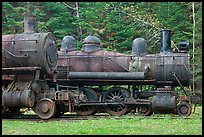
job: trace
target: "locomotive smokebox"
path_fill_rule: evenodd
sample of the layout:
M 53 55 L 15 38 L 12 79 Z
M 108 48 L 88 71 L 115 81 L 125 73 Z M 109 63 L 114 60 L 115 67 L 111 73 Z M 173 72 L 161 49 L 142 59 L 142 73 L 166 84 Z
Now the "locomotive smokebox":
M 167 29 L 163 29 L 165 30 L 161 30 L 161 51 L 159 52 L 165 52 L 163 53 L 167 52 L 171 52 L 171 33 L 170 35 L 171 31 Z
M 35 16 L 29 15 L 28 15 L 24 17 L 24 33 L 34 33 L 35 31 Z
M 2 35 L 2 68 L 23 67 L 40 67 L 41 69 L 42 76 L 46 74 L 51 75 L 51 77 L 54 73 L 57 65 L 57 58 L 58 60 L 57 50 L 55 44 L 55 39 L 51 32 L 45 33 L 34 33 L 34 27 L 35 17 L 29 15 L 24 18 L 24 23 L 25 33 L 17 34 L 6 35 Z

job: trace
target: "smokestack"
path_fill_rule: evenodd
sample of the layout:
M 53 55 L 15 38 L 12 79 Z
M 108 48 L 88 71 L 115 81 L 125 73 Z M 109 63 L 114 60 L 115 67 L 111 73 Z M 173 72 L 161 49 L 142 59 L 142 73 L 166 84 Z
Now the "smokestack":
M 26 15 L 24 18 L 24 33 L 34 33 L 35 31 L 35 16 L 31 15 Z
M 163 29 L 165 30 L 161 30 L 161 51 L 159 52 L 171 52 L 171 34 L 170 36 L 171 31 L 167 29 Z

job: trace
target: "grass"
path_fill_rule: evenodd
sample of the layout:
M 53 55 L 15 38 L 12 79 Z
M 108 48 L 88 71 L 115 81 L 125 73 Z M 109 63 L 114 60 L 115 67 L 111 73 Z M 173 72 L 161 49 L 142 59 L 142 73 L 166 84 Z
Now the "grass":
M 56 121 L 50 120 L 46 121 L 46 122 L 42 120 L 38 121 L 34 121 L 6 120 L 6 119 L 2 121 L 2 134 L 5 135 L 202 135 L 202 119 L 197 118 L 202 116 L 202 107 L 198 107 L 196 110 L 196 113 L 191 115 L 192 119 L 188 119 L 182 118 L 176 119 L 177 116 L 170 114 L 156 114 L 152 115 L 155 117 L 165 116 L 161 119 L 149 118 L 145 118 L 141 116 L 136 116 L 130 115 L 120 116 L 124 119 L 118 119 L 118 117 L 105 117 L 95 120 L 80 120 L 70 121 L 69 119 Z

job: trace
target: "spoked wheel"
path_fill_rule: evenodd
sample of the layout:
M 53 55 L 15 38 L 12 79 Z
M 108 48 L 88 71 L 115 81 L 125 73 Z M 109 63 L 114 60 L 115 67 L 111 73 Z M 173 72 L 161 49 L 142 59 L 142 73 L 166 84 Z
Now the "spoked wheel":
M 95 114 L 97 110 L 97 106 L 94 106 L 88 105 L 86 106 L 80 106 L 75 109 L 77 110 L 75 110 L 78 115 L 86 116 L 89 115 L 93 115 Z M 85 87 L 79 89 L 79 91 L 85 95 L 85 102 L 97 102 L 98 100 L 98 99 L 97 95 L 94 90 L 89 88 L 83 88 Z
M 112 104 L 104 106 L 104 110 L 111 115 L 122 115 L 127 114 L 130 110 L 128 106 L 123 103 L 126 102 L 128 100 L 129 96 L 129 92 L 124 88 L 112 88 L 106 92 L 104 96 L 103 101 L 109 103 L 119 103 L 117 104 Z
M 187 117 L 191 114 L 192 110 L 192 109 L 191 105 L 187 102 L 181 102 L 177 107 L 177 111 L 178 115 L 183 117 Z
M 50 99 L 46 98 L 45 98 L 43 99 L 42 99 L 36 104 L 35 109 L 36 114 L 42 119 L 48 119 L 52 117 L 52 115 L 53 117 L 56 111 L 56 106 L 54 102 Z
M 149 116 L 153 114 L 153 111 L 151 106 L 147 104 L 141 104 L 143 105 L 139 105 L 138 108 L 138 114 L 144 116 Z

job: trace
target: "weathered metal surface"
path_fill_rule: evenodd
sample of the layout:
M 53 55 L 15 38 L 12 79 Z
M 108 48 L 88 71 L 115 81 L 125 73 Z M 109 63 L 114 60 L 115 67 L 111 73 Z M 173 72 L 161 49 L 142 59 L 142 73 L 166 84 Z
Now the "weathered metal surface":
M 151 105 L 147 104 L 140 104 L 137 109 L 139 115 L 145 116 L 149 116 L 153 114 L 153 110 Z
M 100 44 L 101 42 L 99 38 L 95 36 L 90 35 L 88 36 L 84 39 L 83 45 L 84 44 L 81 49 L 83 53 L 84 52 L 88 53 L 95 52 L 101 50 Z
M 122 103 L 120 104 L 112 104 L 104 106 L 104 110 L 108 113 L 112 115 L 122 115 L 127 114 L 130 110 L 127 104 L 126 106 L 124 103 L 127 102 L 129 97 L 130 97 L 130 93 L 124 88 L 112 88 L 108 90 L 105 94 L 103 98 L 103 102 L 112 103 Z
M 184 117 L 188 117 L 192 112 L 192 108 L 190 104 L 188 102 L 184 101 L 182 102 L 180 102 L 177 107 L 177 111 L 178 115 Z
M 171 31 L 166 29 L 162 30 L 161 31 L 161 48 L 160 52 L 166 53 L 167 52 L 171 52 Z
M 71 79 L 106 79 L 123 80 L 138 80 L 145 79 L 144 72 L 70 72 L 68 77 Z
M 99 38 L 95 36 L 91 35 L 88 36 L 84 39 L 83 44 L 99 44 L 97 45 L 95 46 L 99 46 L 101 42 Z
M 37 103 L 35 107 L 35 111 L 38 116 L 43 119 L 48 119 L 52 117 L 53 117 L 56 112 L 56 108 L 55 101 L 54 103 L 51 99 L 45 98 L 43 99 L 42 99 Z
M 132 55 L 139 56 L 147 54 L 147 44 L 145 39 L 143 38 L 138 38 L 134 39 L 134 40 L 132 44 Z
M 2 102 L 5 107 L 32 107 L 34 104 L 35 100 L 35 96 L 31 90 L 26 90 L 28 91 L 7 91 L 3 92 L 2 98 Z
M 34 33 L 35 31 L 35 17 L 30 15 L 28 15 L 24 17 L 24 33 Z
M 157 81 L 172 81 L 174 86 L 175 85 L 180 86 L 175 77 L 173 77 L 173 74 L 174 72 L 183 86 L 187 86 L 189 85 L 190 75 L 189 67 L 190 59 L 188 55 L 184 54 L 170 53 L 172 54 L 163 54 L 157 57 L 155 61 L 156 73 L 156 77 Z
M 138 57 L 133 57 L 132 61 L 130 63 L 130 71 L 132 72 L 136 71 L 137 72 L 145 72 L 145 77 L 147 80 L 156 79 L 156 83 L 154 84 L 165 85 L 171 85 L 180 86 L 179 84 L 173 75 L 174 72 L 183 86 L 187 86 L 189 85 L 190 75 L 190 70 L 189 72 L 190 64 L 190 59 L 188 54 L 176 53 L 164 53 L 166 54 L 160 53 L 162 54 L 148 54 L 144 56 Z
M 12 67 L 10 68 L 2 68 L 2 71 L 34 71 L 38 69 L 41 69 L 41 67 Z
M 33 107 L 36 100 L 36 96 L 35 95 L 43 88 L 40 88 L 38 83 L 33 81 L 35 80 L 39 80 L 39 67 L 14 67 L 12 68 L 2 68 L 2 72 L 8 71 L 8 73 L 10 73 L 14 74 L 14 76 L 11 83 L 7 86 L 6 86 L 4 91 L 2 91 L 2 103 L 4 104 L 5 108 L 16 107 Z M 6 73 L 7 74 L 3 76 L 5 76 L 8 74 Z M 5 78 L 4 81 L 5 83 Z
M 96 93 L 93 89 L 87 88 L 80 88 L 79 91 L 82 95 L 83 94 L 85 99 L 83 99 L 84 104 L 85 103 L 92 102 L 98 102 L 98 98 Z M 89 106 L 87 105 L 85 106 L 79 106 L 75 108 L 76 113 L 79 115 L 85 116 L 87 115 L 91 115 L 95 114 L 98 108 L 96 105 Z
M 100 50 L 100 51 L 89 53 L 78 51 L 67 52 L 66 54 L 62 54 L 58 52 L 59 53 L 57 69 L 60 70 L 59 73 L 58 78 L 68 78 L 66 77 L 69 72 L 69 71 L 80 72 L 128 72 L 129 70 L 129 63 L 131 59 L 130 56 L 123 54 L 115 52 L 111 52 L 103 50 Z M 62 73 L 64 74 L 59 74 Z
M 61 44 L 60 51 L 69 52 L 75 50 L 76 50 L 76 41 L 74 37 L 70 36 L 65 36 L 62 40 Z
M 52 75 L 56 67 L 57 63 L 57 50 L 56 50 L 54 38 L 51 33 L 31 33 L 27 34 L 4 35 L 2 37 L 2 59 L 3 65 L 2 63 L 2 68 L 15 67 L 42 67 L 42 71 L 43 73 Z
M 3 35 L 2 38 L 2 67 L 7 66 L 8 66 L 7 63 L 6 59 L 7 61 L 7 59 L 5 55 L 5 53 L 4 48 L 5 50 L 8 46 L 10 42 L 11 44 L 10 40 L 12 40 L 13 35 Z M 4 43 L 3 41 L 4 39 Z
M 57 101 L 62 100 L 60 101 L 65 101 L 66 99 L 66 101 L 71 99 L 68 92 L 65 92 L 59 91 L 55 93 L 55 100 Z
M 152 106 L 154 110 L 172 110 L 176 108 L 176 101 L 175 96 L 170 95 L 162 93 L 159 94 L 154 96 L 153 95 L 152 102 Z

